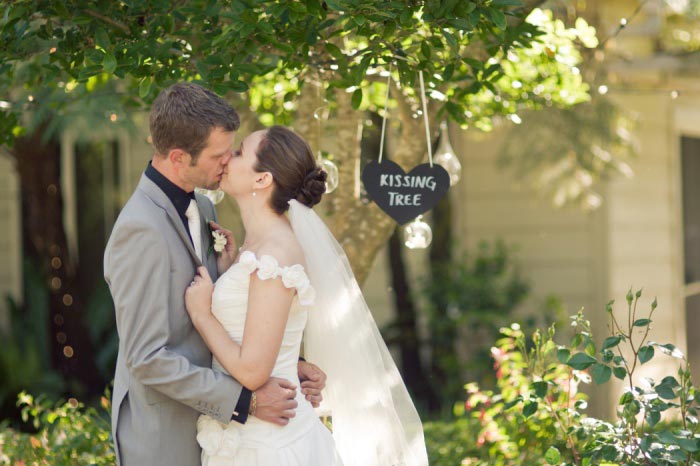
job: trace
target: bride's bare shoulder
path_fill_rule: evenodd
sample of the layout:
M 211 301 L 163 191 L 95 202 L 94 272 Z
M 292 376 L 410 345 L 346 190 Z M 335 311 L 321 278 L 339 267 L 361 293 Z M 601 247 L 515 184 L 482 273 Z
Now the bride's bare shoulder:
M 281 266 L 289 266 L 297 264 L 305 265 L 303 251 L 292 231 L 283 231 L 270 236 L 262 243 L 258 249 L 258 256 L 268 255 L 274 257 Z

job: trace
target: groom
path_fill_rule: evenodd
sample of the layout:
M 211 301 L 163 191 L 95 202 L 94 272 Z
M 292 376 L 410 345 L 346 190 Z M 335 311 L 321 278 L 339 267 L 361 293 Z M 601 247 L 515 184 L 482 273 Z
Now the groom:
M 194 193 L 194 187 L 216 189 L 231 155 L 239 118 L 234 109 L 214 93 L 195 84 L 180 83 L 162 91 L 154 103 L 150 115 L 150 130 L 155 153 L 136 189 L 117 219 L 105 252 L 104 273 L 114 301 L 118 334 L 120 339 L 112 403 L 112 430 L 118 464 L 122 466 L 160 465 L 193 466 L 200 464 L 200 449 L 196 440 L 196 422 L 200 413 L 207 414 L 224 423 L 235 421 L 245 423 L 250 413 L 263 420 L 285 426 L 294 415 L 296 386 L 287 380 L 272 378 L 253 394 L 229 376 L 211 369 L 212 356 L 190 321 L 184 306 L 184 292 L 199 266 L 205 266 L 213 278 L 218 276 L 215 254 L 209 252 L 212 239 L 205 219 L 216 219 L 214 207 L 207 198 Z M 318 403 L 326 376 L 312 364 L 299 362 L 299 372 L 303 390 L 313 405 Z M 227 254 L 231 260 L 235 255 L 232 238 L 228 232 L 230 244 Z

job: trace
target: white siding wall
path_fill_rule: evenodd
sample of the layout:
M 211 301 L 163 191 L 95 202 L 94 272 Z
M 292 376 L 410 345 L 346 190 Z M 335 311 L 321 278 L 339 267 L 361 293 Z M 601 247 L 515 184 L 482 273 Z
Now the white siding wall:
M 21 220 L 20 216 L 21 204 L 19 188 L 19 180 L 12 159 L 4 154 L 0 154 L 0 262 L 3 266 L 0 270 L 0 327 L 8 324 L 8 311 L 5 298 L 8 294 L 18 301 L 22 299 L 21 292 L 21 252 L 22 248 L 21 235 Z
M 654 315 L 650 339 L 662 343 L 673 343 L 685 351 L 686 344 L 682 273 L 683 256 L 679 142 L 673 126 L 672 102 L 667 93 L 655 92 L 616 96 L 617 104 L 638 116 L 638 126 L 634 132 L 640 148 L 639 157 L 631 163 L 636 175 L 629 179 L 618 177 L 610 183 L 607 195 L 608 218 L 610 294 L 617 299 L 616 313 L 626 315 L 624 296 L 628 289 L 644 289 L 638 312 L 648 313 L 651 301 L 656 297 L 659 305 Z M 640 376 L 650 376 L 658 380 L 666 375 L 673 375 L 675 362 L 665 356 L 659 356 L 644 366 Z
M 514 256 L 522 266 L 522 272 L 531 285 L 531 296 L 524 310 L 537 311 L 547 295 L 553 294 L 561 298 L 570 313 L 575 313 L 582 305 L 590 315 L 598 312 L 601 306 L 602 257 L 601 212 L 586 213 L 574 207 L 554 208 L 548 199 L 541 197 L 525 184 L 517 180 L 517 175 L 510 170 L 499 168 L 496 161 L 505 131 L 500 130 L 491 135 L 474 137 L 468 132 L 452 131 L 455 150 L 461 155 L 463 164 L 463 180 L 452 189 L 457 204 L 463 206 L 457 213 L 457 234 L 471 251 L 482 241 L 501 239 L 515 248 Z

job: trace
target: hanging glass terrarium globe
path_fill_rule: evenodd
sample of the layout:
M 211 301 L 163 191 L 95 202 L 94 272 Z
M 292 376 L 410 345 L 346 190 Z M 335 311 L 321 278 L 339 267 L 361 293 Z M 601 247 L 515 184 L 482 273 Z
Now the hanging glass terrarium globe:
M 209 198 L 214 205 L 218 204 L 223 200 L 225 193 L 221 189 L 211 190 L 206 189 L 202 188 L 195 188 L 195 192 L 196 192 Z
M 432 243 L 432 231 L 430 226 L 422 220 L 422 216 L 418 216 L 416 219 L 404 227 L 404 239 L 406 247 L 410 249 L 425 249 Z
M 337 188 L 339 180 L 339 175 L 337 166 L 330 160 L 326 158 L 323 158 L 319 153 L 319 167 L 327 173 L 326 186 L 326 193 L 331 193 Z
M 449 141 L 448 134 L 447 124 L 444 120 L 441 124 L 440 141 L 434 157 L 434 162 L 442 166 L 448 173 L 450 177 L 450 186 L 455 184 L 460 180 L 462 169 L 461 165 Z

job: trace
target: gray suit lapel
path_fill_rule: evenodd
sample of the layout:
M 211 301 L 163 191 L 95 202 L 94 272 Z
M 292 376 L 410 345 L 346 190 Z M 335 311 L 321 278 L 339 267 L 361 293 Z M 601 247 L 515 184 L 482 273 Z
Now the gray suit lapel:
M 173 204 L 163 191 L 144 174 L 142 176 L 137 188 L 141 190 L 159 207 L 165 211 L 171 224 L 177 232 L 180 238 L 189 252 L 191 257 L 195 263 L 197 267 L 203 264 L 197 256 L 187 231 Z
M 213 280 L 216 280 L 217 276 L 216 254 L 213 248 L 213 239 L 208 222 L 214 219 L 207 215 L 208 206 L 200 194 L 195 193 L 195 197 L 200 213 L 201 249 L 203 258 L 202 259 L 203 264 L 207 269 Z

